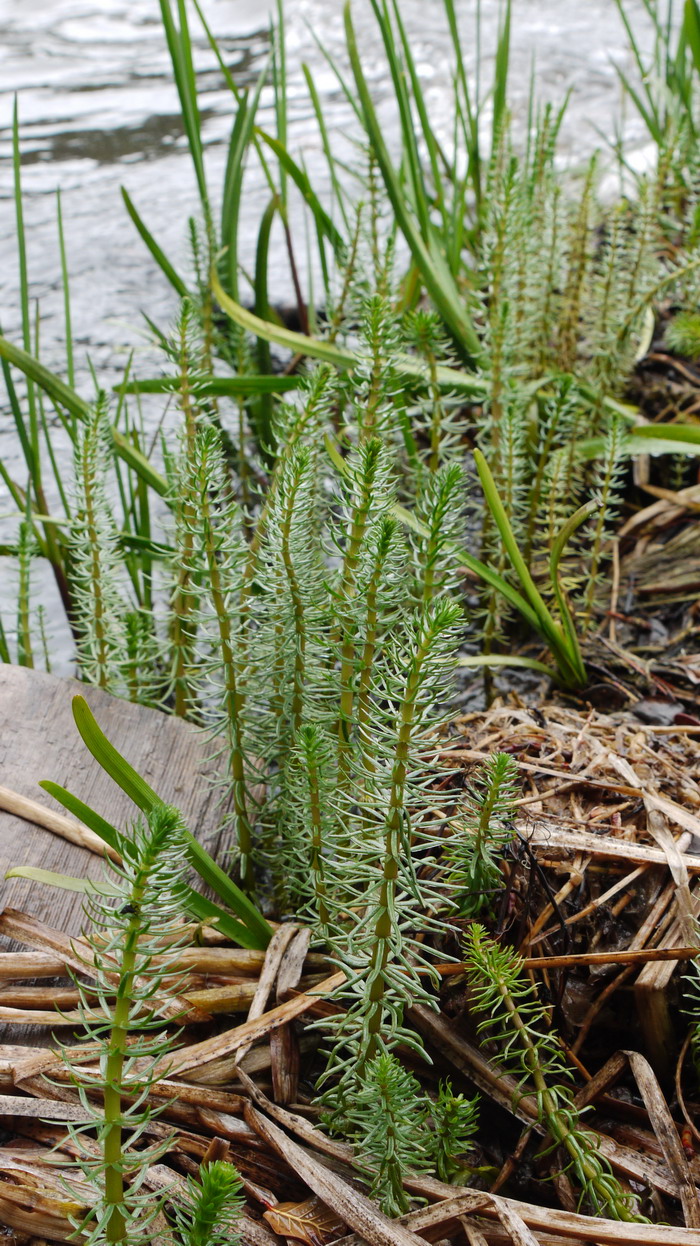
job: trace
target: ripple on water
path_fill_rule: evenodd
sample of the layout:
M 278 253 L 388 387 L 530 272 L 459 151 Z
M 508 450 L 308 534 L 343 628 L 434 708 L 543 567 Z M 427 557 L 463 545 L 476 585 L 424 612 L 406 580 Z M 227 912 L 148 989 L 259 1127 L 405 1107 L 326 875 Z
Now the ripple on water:
M 32 295 L 40 300 L 42 355 L 49 367 L 64 368 L 62 295 L 60 290 L 54 191 L 60 186 L 72 287 L 79 388 L 89 396 L 92 382 L 85 361 L 88 353 L 105 387 L 119 379 L 130 349 L 136 349 L 136 370 L 144 376 L 155 364 L 142 336 L 141 309 L 166 326 L 176 309 L 172 291 L 139 240 L 123 208 L 118 188 L 124 184 L 168 255 L 184 273 L 187 269 L 186 219 L 199 208 L 156 0 L 0 0 L 0 304 L 4 331 L 16 338 L 19 322 L 14 213 L 10 175 L 12 96 L 19 94 L 25 207 Z M 569 162 L 580 162 L 600 141 L 597 129 L 610 134 L 620 91 L 611 58 L 630 66 L 615 0 L 514 0 L 510 95 L 516 124 L 523 125 L 533 60 L 538 93 L 558 102 L 569 87 L 573 94 L 562 133 L 563 153 Z M 308 62 L 323 102 L 335 153 L 352 157 L 353 114 L 315 42 L 315 36 L 344 65 L 343 0 L 286 0 L 290 146 L 302 154 L 317 189 L 328 190 L 322 151 L 300 66 Z M 401 8 L 424 83 L 431 119 L 439 138 L 448 144 L 452 133 L 449 39 L 444 26 L 432 16 L 442 9 L 437 0 L 401 0 Z M 275 0 L 203 0 L 231 73 L 241 86 L 250 86 L 269 54 L 268 26 Z M 205 37 L 196 37 L 203 124 L 212 188 L 221 184 L 232 114 L 231 101 Z M 367 0 L 353 0 L 353 15 L 366 74 L 376 95 L 382 127 L 390 142 L 397 134 L 386 66 Z M 251 265 L 260 214 L 269 193 L 262 177 L 252 171 L 242 207 L 242 233 Z M 491 0 L 482 6 L 481 74 L 488 83 L 496 47 L 498 3 Z M 272 248 L 273 297 L 284 303 L 293 294 L 282 240 L 276 236 Z M 476 0 L 455 0 L 464 27 L 467 70 L 473 82 L 476 69 L 476 43 L 472 34 Z M 0 455 L 20 474 L 22 470 L 10 420 L 0 420 Z M 627 0 L 640 38 L 648 31 L 642 0 Z M 260 118 L 265 127 L 274 128 L 271 91 L 265 90 Z M 40 594 L 51 614 L 59 614 L 48 578 Z M 640 129 L 635 161 L 649 160 Z M 145 416 L 155 426 L 161 406 L 155 402 Z M 0 516 L 12 508 L 0 484 Z M 0 518 L 0 539 L 8 539 L 7 527 Z M 65 636 L 59 647 L 66 656 L 71 648 Z

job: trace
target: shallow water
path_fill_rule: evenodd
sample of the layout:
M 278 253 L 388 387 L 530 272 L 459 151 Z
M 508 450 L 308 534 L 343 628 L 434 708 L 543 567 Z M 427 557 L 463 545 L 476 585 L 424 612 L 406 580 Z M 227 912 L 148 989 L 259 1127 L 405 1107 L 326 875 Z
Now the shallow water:
M 42 301 L 42 339 L 48 359 L 59 364 L 62 329 L 57 262 L 55 189 L 61 187 L 77 338 L 100 365 L 115 365 L 127 342 L 135 342 L 139 309 L 166 321 L 174 306 L 169 289 L 136 235 L 123 207 L 118 189 L 123 183 L 169 255 L 184 267 L 187 261 L 186 216 L 198 208 L 193 179 L 181 127 L 157 0 L 0 0 L 0 255 L 0 295 L 5 331 L 16 328 L 17 287 L 9 159 L 12 98 L 18 92 L 32 291 Z M 612 0 L 515 0 L 511 81 L 514 118 L 523 116 L 533 62 L 538 93 L 559 102 L 568 88 L 572 97 L 562 136 L 562 151 L 574 162 L 600 142 L 596 128 L 610 136 L 620 97 L 613 61 L 628 64 L 621 23 Z M 342 0 L 286 0 L 291 148 L 302 153 L 316 184 L 326 179 L 317 132 L 301 71 L 302 60 L 311 65 L 335 141 L 347 146 L 351 112 L 313 39 L 316 34 L 333 55 L 343 60 Z M 267 57 L 272 0 L 207 0 L 206 11 L 237 84 L 250 85 Z M 449 44 L 438 0 L 401 0 L 437 133 L 450 134 Z M 197 41 L 211 187 L 219 185 L 232 113 L 231 103 L 203 34 Z M 368 0 L 355 0 L 353 9 L 360 48 L 389 134 L 395 131 L 382 58 Z M 243 234 L 252 246 L 267 192 L 260 176 L 251 182 L 244 204 Z M 499 10 L 497 0 L 483 0 L 482 76 L 488 82 Z M 472 80 L 475 71 L 474 0 L 458 0 Z M 283 302 L 291 290 L 282 251 L 272 269 L 278 284 L 272 295 Z M 272 127 L 269 91 L 260 120 Z M 628 4 L 644 30 L 642 3 Z M 426 12 L 436 17 L 426 26 Z
M 175 296 L 140 241 L 122 205 L 119 189 L 123 184 L 168 255 L 186 273 L 188 260 L 186 217 L 199 208 L 156 0 L 0 0 L 0 318 L 6 335 L 19 339 L 18 290 L 11 166 L 12 98 L 18 93 L 30 278 L 33 296 L 40 300 L 42 357 L 49 366 L 63 369 L 63 316 L 56 225 L 56 189 L 60 187 L 71 283 L 79 389 L 90 397 L 92 385 L 85 361 L 88 352 L 104 385 L 117 381 L 130 348 L 136 348 L 136 374 L 151 374 L 155 365 L 140 324 L 141 310 L 165 327 L 175 312 Z M 562 157 L 576 164 L 613 132 L 621 95 L 613 62 L 631 68 L 622 26 L 613 0 L 514 0 L 510 96 L 516 124 L 524 122 L 532 68 L 540 97 L 559 103 L 570 88 L 571 100 L 562 133 Z M 286 0 L 290 148 L 302 155 L 315 185 L 323 190 L 326 178 L 317 130 L 301 69 L 303 60 L 312 68 L 336 149 L 352 152 L 352 113 L 315 42 L 316 36 L 341 63 L 344 59 L 343 0 Z M 237 84 L 251 85 L 268 57 L 272 0 L 205 0 L 204 8 Z M 448 38 L 438 0 L 401 0 L 436 132 L 449 141 L 451 130 Z M 196 46 L 210 186 L 215 190 L 221 182 L 233 105 L 203 34 Z M 397 134 L 381 52 L 368 0 L 354 0 L 353 13 L 362 56 L 388 137 Z M 269 195 L 260 175 L 250 178 L 243 206 L 242 235 L 252 257 L 259 216 Z M 498 0 L 482 0 L 481 74 L 489 82 L 498 22 Z M 474 18 L 478 0 L 455 0 L 464 29 L 468 72 L 473 83 L 477 62 Z M 291 295 L 286 256 L 277 238 L 271 265 L 271 297 L 283 304 Z M 0 421 L 0 455 L 20 472 L 20 459 L 9 417 Z M 649 36 L 641 0 L 627 0 L 641 38 Z M 644 159 L 643 134 L 633 117 L 624 122 Z M 0 534 L 8 538 L 3 519 L 12 507 L 0 484 Z M 264 94 L 260 122 L 273 129 L 270 91 Z

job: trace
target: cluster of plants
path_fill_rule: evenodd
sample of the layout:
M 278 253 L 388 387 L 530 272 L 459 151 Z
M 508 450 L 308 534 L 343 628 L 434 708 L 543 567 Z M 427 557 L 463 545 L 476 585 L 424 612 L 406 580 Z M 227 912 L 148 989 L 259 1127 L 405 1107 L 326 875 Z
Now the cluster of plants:
M 455 666 L 528 664 L 571 689 L 586 686 L 585 650 L 632 454 L 694 455 L 700 444 L 698 425 L 648 425 L 623 398 L 635 362 L 648 348 L 660 303 L 688 312 L 700 288 L 696 79 L 700 63 L 700 11 L 688 0 L 678 48 L 659 24 L 657 56 L 667 53 L 665 102 L 626 84 L 658 143 L 658 165 L 612 208 L 599 203 L 597 158 L 575 177 L 560 172 L 556 143 L 563 113 L 532 105 L 524 143 L 514 137 L 506 104 L 511 8 L 506 4 L 490 91 L 476 97 L 468 81 L 453 0 L 442 0 L 454 47 L 454 136 L 448 149 L 434 133 L 397 0 L 372 0 L 398 108 L 400 151 L 389 152 L 367 85 L 349 6 L 346 11 L 348 67 L 332 66 L 357 121 L 359 157 L 351 171 L 337 161 L 312 76 L 305 72 L 333 190 L 333 204 L 322 203 L 288 143 L 283 16 L 275 29 L 271 70 L 276 133 L 257 123 L 265 74 L 250 93 L 238 91 L 197 0 L 193 4 L 232 95 L 234 118 L 223 187 L 217 197 L 208 183 L 187 4 L 160 3 L 201 203 L 200 218 L 189 223 L 192 263 L 187 279 L 177 272 L 125 191 L 126 209 L 180 301 L 172 327 L 148 324 L 165 361 L 161 377 L 134 377 L 131 362 L 116 394 L 76 392 L 67 266 L 62 245 L 67 351 L 65 378 L 43 366 L 31 317 L 17 115 L 14 140 L 23 344 L 0 338 L 0 360 L 27 477 L 18 480 L 0 460 L 0 473 L 17 512 L 17 599 L 15 636 L 0 624 L 0 659 L 50 668 L 51 635 L 32 607 L 32 577 L 38 557 L 52 566 L 83 681 L 206 727 L 219 760 L 224 815 L 234 831 L 233 884 L 100 735 L 83 705 L 76 713 L 87 743 L 147 816 L 147 826 L 124 837 L 62 788 L 48 788 L 125 857 L 117 899 L 99 903 L 98 919 L 125 985 L 119 1016 L 89 1024 L 111 1071 L 100 1075 L 99 1163 L 88 1146 L 81 1164 L 100 1184 L 95 1240 L 126 1241 L 132 1221 L 147 1230 L 138 1182 L 121 1153 L 121 1130 L 145 1128 L 121 1106 L 132 1069 L 164 1056 L 159 1028 L 152 1048 L 143 1002 L 170 987 L 162 965 L 148 987 L 149 932 L 158 928 L 139 887 L 171 915 L 185 909 L 249 946 L 265 946 L 270 932 L 262 912 L 300 915 L 345 975 L 336 1016 L 322 1023 L 328 1064 L 318 1083 L 329 1125 L 355 1142 L 357 1161 L 389 1214 L 406 1211 L 405 1172 L 433 1170 L 445 1181 L 461 1180 L 476 1107 L 447 1085 L 427 1096 L 396 1052 L 421 1045 L 403 1015 L 412 1002 L 435 1006 L 435 960 L 455 953 L 455 929 L 467 926 L 464 954 L 476 1012 L 487 1012 L 495 1052 L 537 1098 L 538 1124 L 566 1156 L 582 1197 L 598 1212 L 628 1220 L 640 1215 L 581 1125 L 549 1016 L 524 981 L 517 958 L 472 921 L 490 916 L 512 830 L 515 773 L 509 758 L 497 755 L 463 795 L 444 789 L 438 757 Z M 271 307 L 267 257 L 272 228 L 284 231 L 302 331 L 287 329 Z M 251 161 L 260 161 L 269 189 L 250 278 L 240 264 L 239 209 Z M 295 194 L 306 203 L 320 290 L 305 292 L 288 210 Z M 140 394 L 160 394 L 178 413 L 152 446 L 140 417 Z M 210 1241 L 197 1229 L 199 1190 L 177 1220 L 183 1242 Z M 221 906 L 184 885 L 188 863 L 215 889 Z M 224 1211 L 236 1189 L 225 1172 L 205 1176 L 219 1187 Z M 516 631 L 541 651 L 512 657 Z M 486 150 L 483 139 L 486 106 L 494 117 Z M 67 450 L 74 466 L 70 481 L 61 466 Z M 111 966 L 101 988 L 107 1014 Z

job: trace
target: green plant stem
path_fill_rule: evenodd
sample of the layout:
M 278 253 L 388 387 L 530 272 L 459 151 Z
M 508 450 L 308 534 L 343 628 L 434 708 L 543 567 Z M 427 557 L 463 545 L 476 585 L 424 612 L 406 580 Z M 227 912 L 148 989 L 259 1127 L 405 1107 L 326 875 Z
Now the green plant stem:
M 239 687 L 239 674 L 234 647 L 232 619 L 223 585 L 209 496 L 205 488 L 200 499 L 209 584 L 219 634 L 221 663 L 224 677 L 226 722 L 230 746 L 229 760 L 237 841 L 241 859 L 241 881 L 246 890 L 251 891 L 254 884 L 253 857 L 253 836 L 247 808 L 246 793 L 245 755 L 242 741 L 243 731 L 243 719 L 246 697 Z
M 542 1116 L 553 1139 L 567 1150 L 581 1183 L 593 1190 L 594 1199 L 602 1206 L 609 1206 L 611 1197 L 609 1184 L 597 1163 L 591 1162 L 581 1141 L 582 1130 L 571 1130 L 566 1111 L 558 1107 L 555 1097 L 549 1089 L 541 1067 L 536 1046 L 504 980 L 498 976 L 495 984 L 511 1023 L 521 1046 L 524 1064 L 533 1082 Z M 623 1221 L 635 1222 L 640 1218 L 627 1208 L 622 1200 L 618 1198 L 615 1208 L 616 1216 Z M 583 1137 L 593 1141 L 593 1136 L 584 1131 Z
M 104 1168 L 104 1196 L 106 1205 L 110 1208 L 105 1227 L 106 1242 L 125 1242 L 127 1237 L 127 1226 L 124 1214 L 124 1189 L 122 1107 L 121 1095 L 134 981 L 141 922 L 139 907 L 143 899 L 145 880 L 144 873 L 140 870 L 128 900 L 135 911 L 128 926 L 119 970 L 119 985 L 115 1002 L 105 1066 L 104 1106 L 105 1131 L 103 1144 Z
M 95 464 L 96 457 L 91 441 L 97 430 L 92 429 L 86 435 L 83 453 L 81 457 L 82 484 L 86 510 L 85 518 L 87 545 L 90 551 L 90 577 L 92 588 L 92 606 L 94 618 L 94 635 L 97 642 L 97 684 L 105 690 L 108 686 L 108 652 L 102 584 L 101 544 L 94 502 L 92 470 Z
M 355 595 L 358 566 L 367 528 L 379 463 L 381 444 L 376 440 L 367 445 L 360 481 L 360 495 L 353 510 L 349 540 L 345 553 L 340 591 L 340 599 L 346 607 L 346 616 L 342 625 L 339 719 L 338 726 L 338 787 L 343 790 L 347 781 L 354 701 L 354 684 L 356 661 L 356 626 L 351 611 L 347 610 L 347 605 Z
M 373 753 L 371 722 L 371 703 L 370 698 L 373 668 L 376 651 L 379 621 L 378 596 L 383 577 L 388 550 L 380 545 L 375 563 L 365 594 L 366 605 L 364 634 L 365 640 L 361 657 L 358 690 L 357 715 L 363 770 L 371 774 L 376 768 Z
M 282 560 L 287 580 L 292 603 L 295 638 L 293 693 L 291 712 L 293 730 L 296 735 L 302 723 L 305 675 L 305 663 L 307 636 L 305 615 L 301 591 L 292 556 L 290 537 L 296 499 L 301 483 L 300 473 L 297 473 L 292 482 L 288 497 L 285 500 L 281 528 L 281 544 Z
M 32 553 L 33 535 L 31 524 L 31 510 L 28 504 L 26 518 L 21 525 L 18 551 L 19 571 L 18 602 L 18 626 L 17 649 L 18 664 L 33 669 L 34 661 L 31 640 L 30 609 L 30 573 Z
M 327 901 L 327 891 L 323 859 L 323 815 L 319 768 L 317 752 L 312 748 L 308 748 L 306 757 L 307 775 L 310 802 L 311 846 L 310 868 L 312 872 L 318 919 L 323 934 L 330 924 L 330 913 Z
M 357 1070 L 360 1074 L 367 1061 L 376 1055 L 378 1039 L 382 1026 L 383 1006 L 386 989 L 385 973 L 391 950 L 391 938 L 395 915 L 395 894 L 401 848 L 401 827 L 405 809 L 408 757 L 419 696 L 423 683 L 423 669 L 432 651 L 435 638 L 435 628 L 429 621 L 423 628 L 410 668 L 398 717 L 398 727 L 392 768 L 389 806 L 383 834 L 384 846 L 380 892 L 376 907 L 377 914 L 373 929 L 374 941 L 369 968 L 369 984 L 368 999 L 370 1004 L 365 1029 L 368 1039 L 361 1054 Z
M 191 498 L 187 494 L 181 499 L 182 513 L 182 549 L 176 584 L 172 599 L 173 620 L 172 631 L 172 641 L 175 658 L 174 681 L 174 714 L 185 718 L 192 712 L 193 698 L 189 680 L 189 669 L 192 662 L 195 626 L 192 620 L 195 604 L 192 598 L 193 589 L 191 572 L 194 549 L 193 527 L 195 518 L 194 506 Z M 185 422 L 185 454 L 188 464 L 193 461 L 197 422 L 191 386 L 185 324 L 181 324 L 181 335 L 179 357 L 179 400 Z

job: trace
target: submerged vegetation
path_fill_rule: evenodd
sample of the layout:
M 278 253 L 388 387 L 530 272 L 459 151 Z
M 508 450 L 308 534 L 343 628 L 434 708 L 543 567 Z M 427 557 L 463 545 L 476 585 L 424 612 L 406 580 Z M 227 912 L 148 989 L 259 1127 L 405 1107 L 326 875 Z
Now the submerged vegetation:
M 152 1122 L 148 1094 L 172 1053 L 179 920 L 186 913 L 244 947 L 263 950 L 273 934 L 267 918 L 299 920 L 342 978 L 313 1024 L 326 1058 L 312 1072 L 324 1129 L 352 1145 L 355 1167 L 388 1217 L 408 1213 L 423 1180 L 466 1185 L 481 1175 L 467 1160 L 477 1126 L 477 1099 L 423 1078 L 429 1059 L 413 1014 L 438 1009 L 440 980 L 463 965 L 467 1011 L 498 1067 L 536 1104 L 528 1127 L 539 1132 L 574 1205 L 609 1219 L 643 1222 L 653 1209 L 613 1171 L 595 1130 L 583 1125 L 552 1002 L 539 997 L 516 950 L 503 864 L 514 853 L 520 772 L 509 752 L 494 752 L 462 791 L 443 754 L 457 670 L 484 667 L 487 697 L 494 667 L 523 666 L 571 697 L 585 698 L 601 671 L 594 640 L 609 603 L 620 517 L 636 505 L 630 463 L 652 459 L 659 497 L 681 479 L 700 451 L 698 418 L 651 421 L 630 398 L 633 374 L 664 320 L 666 347 L 694 361 L 700 354 L 699 116 L 700 8 L 687 0 L 679 35 L 655 14 L 657 78 L 623 83 L 658 148 L 655 166 L 611 206 L 599 198 L 600 156 L 576 173 L 562 172 L 556 149 L 563 114 L 532 99 L 525 138 L 515 134 L 508 109 L 510 5 L 505 4 L 491 88 L 476 96 L 466 76 L 455 0 L 442 0 L 453 45 L 454 135 L 448 148 L 436 138 L 397 0 L 371 0 L 395 96 L 401 146 L 388 149 L 368 86 L 349 5 L 345 11 L 347 66 L 332 65 L 357 121 L 358 157 L 350 172 L 336 159 L 312 76 L 306 75 L 332 189 L 332 202 L 321 202 L 288 142 L 283 13 L 275 28 L 271 69 L 249 93 L 236 88 L 197 0 L 193 3 L 231 92 L 234 117 L 223 187 L 214 193 L 208 180 L 187 3 L 160 3 L 201 204 L 190 226 L 192 271 L 181 277 L 125 191 L 126 209 L 180 301 L 172 326 L 148 325 L 164 359 L 161 377 L 137 377 L 131 361 L 115 394 L 75 392 L 66 263 L 66 379 L 41 364 L 31 321 L 17 113 L 14 140 L 23 344 L 0 340 L 7 396 L 24 462 L 24 480 L 0 465 L 18 523 L 16 625 L 0 621 L 0 659 L 50 670 L 51 636 L 31 600 L 35 560 L 49 561 L 72 636 L 78 678 L 115 695 L 204 727 L 218 761 L 222 817 L 236 847 L 224 870 L 101 734 L 84 702 L 76 702 L 76 722 L 93 755 L 140 807 L 146 824 L 121 833 L 64 788 L 45 786 L 124 859 L 109 887 L 92 899 L 80 1009 L 101 1070 L 82 1071 L 73 1046 L 62 1052 L 89 1120 L 70 1130 L 77 1164 L 95 1193 L 82 1229 L 91 1243 L 147 1240 L 157 1217 L 183 1246 L 235 1241 L 240 1181 L 230 1166 L 208 1157 L 180 1200 L 142 1192 L 145 1171 L 167 1150 L 168 1139 L 137 1147 Z M 239 263 L 239 212 L 249 161 L 260 161 L 271 193 L 260 219 L 254 275 Z M 267 250 L 275 221 L 282 224 L 297 301 L 295 331 L 275 313 Z M 178 413 L 151 448 L 140 421 L 139 395 L 161 395 Z M 304 265 L 289 222 L 293 195 L 305 201 L 313 245 Z M 266 80 L 274 91 L 275 134 L 260 127 L 257 112 Z M 190 864 L 218 899 L 207 899 L 184 881 Z M 641 71 L 644 65 L 622 0 L 617 0 Z M 614 151 L 623 184 L 630 183 L 624 144 Z M 322 288 L 305 293 L 303 272 L 319 272 Z M 64 445 L 71 447 L 72 479 L 59 466 Z

